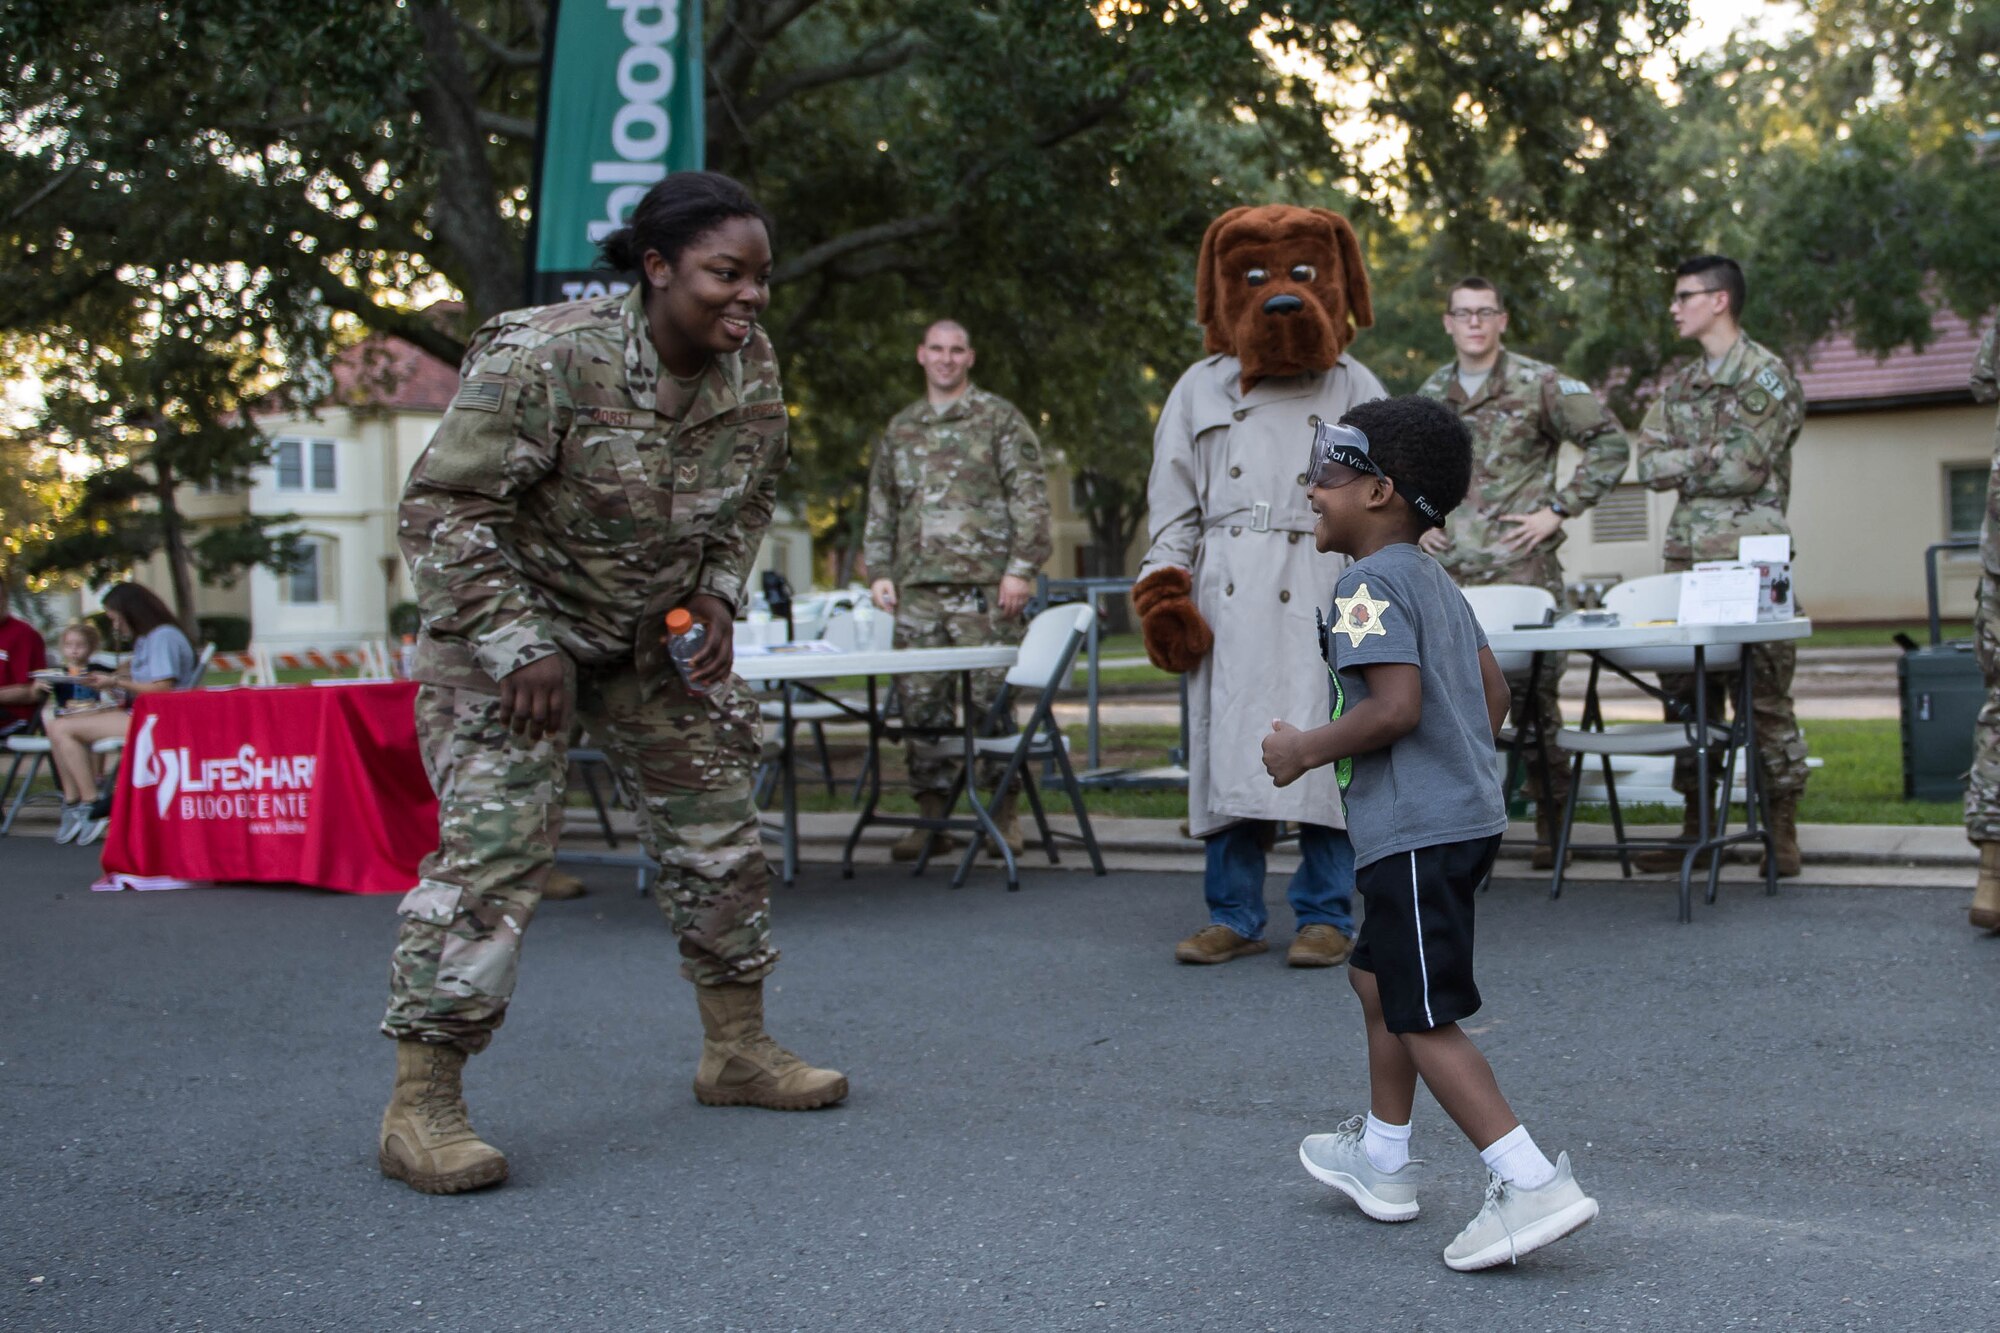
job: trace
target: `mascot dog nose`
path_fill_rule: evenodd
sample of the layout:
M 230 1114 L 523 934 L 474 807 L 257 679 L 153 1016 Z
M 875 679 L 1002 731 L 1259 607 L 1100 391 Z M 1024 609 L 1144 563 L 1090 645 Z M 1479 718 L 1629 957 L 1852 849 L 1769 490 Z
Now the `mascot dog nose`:
M 1279 294 L 1271 297 L 1263 304 L 1262 309 L 1264 313 L 1275 315 L 1291 315 L 1303 309 L 1304 303 L 1300 297 L 1287 294 Z

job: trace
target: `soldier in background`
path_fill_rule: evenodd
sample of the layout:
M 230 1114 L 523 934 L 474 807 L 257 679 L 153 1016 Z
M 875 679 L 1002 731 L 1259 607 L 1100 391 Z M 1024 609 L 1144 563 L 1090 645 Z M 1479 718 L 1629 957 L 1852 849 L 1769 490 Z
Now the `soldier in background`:
M 1791 371 L 1776 354 L 1745 336 L 1740 325 L 1747 286 L 1739 264 L 1721 255 L 1693 257 L 1679 266 L 1669 308 L 1680 336 L 1699 342 L 1702 355 L 1668 380 L 1641 425 L 1637 476 L 1651 488 L 1679 493 L 1663 547 L 1666 571 L 1685 571 L 1698 561 L 1737 559 L 1739 537 L 1789 533 L 1787 518 L 1793 447 L 1804 420 L 1804 395 Z M 1791 698 L 1797 646 L 1784 642 L 1755 645 L 1745 652 L 1753 675 L 1754 727 L 1779 876 L 1800 874 L 1796 811 L 1808 777 L 1806 748 Z M 1676 760 L 1674 785 L 1684 800 L 1683 842 L 1692 843 L 1699 833 L 1694 760 L 1684 755 Z M 1639 854 L 1634 864 L 1652 871 L 1679 869 L 1683 853 L 1666 850 Z M 1663 674 L 1660 682 L 1681 704 L 1692 708 L 1695 677 Z M 1722 717 L 1720 677 L 1710 676 L 1711 717 Z
M 750 786 L 760 747 L 757 704 L 733 673 L 732 621 L 787 458 L 787 419 L 772 348 L 755 321 L 767 302 L 771 258 L 767 216 L 739 183 L 711 173 L 672 173 L 653 187 L 603 249 L 608 266 L 638 276 L 629 294 L 500 314 L 473 335 L 456 397 L 406 485 L 399 532 L 424 622 L 417 647 L 418 733 L 440 804 L 440 844 L 402 904 L 384 1032 L 397 1040 L 397 1076 L 380 1137 L 380 1169 L 426 1193 L 454 1193 L 504 1181 L 508 1162 L 471 1129 L 462 1095 L 462 1067 L 504 1021 L 523 935 L 537 907 L 562 823 L 571 715 L 579 713 L 639 806 L 642 842 L 663 868 L 655 890 L 694 986 L 705 1037 L 693 1091 L 704 1104 L 806 1109 L 839 1102 L 848 1088 L 839 1072 L 809 1067 L 763 1032 L 762 982 L 779 957 L 769 938 L 768 878 Z M 699 695 L 681 681 L 661 639 L 665 611 L 685 605 L 706 631 L 690 669 Z
M 1965 801 L 1965 818 L 1968 836 L 1980 849 L 1980 871 L 1969 915 L 1972 926 L 1989 931 L 2000 930 L 2000 423 L 1996 423 L 1995 441 L 1981 533 L 1982 573 L 1975 619 L 1976 649 L 1987 692 L 1975 729 L 1975 751 Z M 1984 334 L 1969 381 L 1975 400 L 1988 404 L 2000 398 L 2000 367 L 1996 367 L 1996 341 L 2000 341 L 2000 317 Z
M 953 320 L 938 320 L 926 330 L 916 356 L 926 378 L 926 395 L 894 416 L 877 442 L 871 463 L 864 555 L 876 604 L 894 614 L 897 649 L 1020 643 L 1023 613 L 1053 542 L 1039 440 L 1023 415 L 1009 402 L 974 386 L 968 376 L 976 358 L 965 330 Z M 934 674 L 905 676 L 901 687 L 904 723 L 913 733 L 908 743 L 909 780 L 924 820 L 943 820 L 963 751 L 957 736 L 957 677 Z M 1015 853 L 1023 846 L 1017 823 L 1018 780 L 994 805 L 993 820 Z M 1004 684 L 1004 670 L 975 674 L 972 707 L 983 718 Z M 891 849 L 895 860 L 916 860 L 932 833 L 915 827 Z M 1001 775 L 997 764 L 983 767 L 982 781 L 989 785 Z M 954 841 L 940 833 L 936 849 L 949 852 Z
M 1587 385 L 1503 346 L 1509 316 L 1494 284 L 1474 275 L 1460 280 L 1448 294 L 1444 325 L 1458 356 L 1424 382 L 1418 392 L 1452 407 L 1472 433 L 1474 475 L 1464 503 L 1420 541 L 1460 586 L 1515 585 L 1544 588 L 1562 605 L 1566 594 L 1557 549 L 1564 539 L 1563 522 L 1600 501 L 1621 480 L 1630 457 L 1630 442 Z M 1552 868 L 1554 832 L 1568 789 L 1569 773 L 1554 740 L 1562 721 L 1558 695 L 1566 656 L 1557 653 L 1542 660 L 1532 700 L 1525 680 L 1513 682 L 1512 717 L 1537 737 L 1537 752 L 1526 766 L 1525 792 L 1536 804 L 1535 869 Z M 1583 450 L 1583 458 L 1565 486 L 1556 482 L 1560 445 L 1566 440 Z

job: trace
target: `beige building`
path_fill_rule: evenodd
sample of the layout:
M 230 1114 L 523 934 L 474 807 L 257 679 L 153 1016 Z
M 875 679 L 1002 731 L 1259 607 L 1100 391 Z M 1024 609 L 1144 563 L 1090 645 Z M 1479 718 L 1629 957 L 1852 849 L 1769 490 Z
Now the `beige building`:
M 1794 536 L 1796 593 L 1802 610 L 1821 622 L 1920 621 L 1925 613 L 1924 552 L 1933 542 L 1978 538 L 1994 444 L 1995 410 L 1971 401 L 1967 380 L 1981 331 L 1948 312 L 1937 317 L 1935 339 L 1921 354 L 1904 348 L 1880 362 L 1842 337 L 1816 346 L 1808 364 L 1795 367 L 1807 398 L 1807 416 L 1794 452 L 1789 517 Z M 1571 523 L 1561 557 L 1571 587 L 1660 572 L 1659 548 L 1675 498 L 1631 483 L 1629 479 L 1590 513 Z M 1947 617 L 1970 618 L 1980 565 L 1976 551 L 1946 555 L 1941 559 L 1940 597 Z M 1563 473 L 1575 465 L 1574 452 L 1566 448 Z

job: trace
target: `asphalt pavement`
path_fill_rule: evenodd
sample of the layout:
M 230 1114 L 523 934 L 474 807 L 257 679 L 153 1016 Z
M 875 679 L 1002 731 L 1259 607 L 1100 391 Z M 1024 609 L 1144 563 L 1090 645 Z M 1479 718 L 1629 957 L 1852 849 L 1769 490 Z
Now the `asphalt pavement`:
M 1481 1164 L 1428 1098 L 1418 1099 L 1415 1150 L 1432 1172 L 1415 1224 L 1375 1224 L 1300 1169 L 1296 1143 L 1366 1105 L 1359 1013 L 1342 973 L 1285 969 L 1289 914 L 1275 906 L 1274 953 L 1207 970 L 1174 965 L 1171 945 L 1203 919 L 1196 876 L 1032 871 L 1012 896 L 985 870 L 963 891 L 875 866 L 851 883 L 817 866 L 774 907 L 783 961 L 769 998 L 773 1031 L 807 1056 L 845 1068 L 855 1088 L 845 1107 L 806 1115 L 700 1108 L 690 1094 L 699 1027 L 664 924 L 617 870 L 586 871 L 592 896 L 543 908 L 529 936 L 513 1018 L 467 1079 L 476 1124 L 514 1163 L 507 1187 L 466 1197 L 425 1198 L 377 1175 L 373 1140 L 393 1061 L 378 1035 L 395 901 L 274 887 L 94 895 L 89 852 L 18 837 L 0 846 L 0 1198 L 0 1328 L 12 1330 L 347 1329 L 1038 1330 L 1994 1329 L 1999 1326 L 2000 942 L 1964 926 L 1964 890 L 1787 887 L 1776 899 L 1737 889 L 1677 926 L 1669 887 L 1576 883 L 1555 903 L 1533 881 L 1500 881 L 1481 903 L 1479 949 L 1486 1008 L 1470 1024 L 1537 1140 L 1570 1152 L 1603 1217 L 1516 1268 L 1454 1275 L 1439 1252 L 1481 1202 Z

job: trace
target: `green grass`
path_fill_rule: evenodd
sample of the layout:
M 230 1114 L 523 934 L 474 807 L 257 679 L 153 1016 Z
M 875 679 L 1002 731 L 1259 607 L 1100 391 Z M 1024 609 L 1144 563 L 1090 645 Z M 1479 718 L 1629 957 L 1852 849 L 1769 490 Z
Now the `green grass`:
M 1801 644 L 1808 647 L 1895 647 L 1894 634 L 1900 631 L 1920 643 L 1928 642 L 1928 622 L 1916 622 L 1911 624 L 1883 626 L 1815 626 L 1814 633 Z M 1948 641 L 1970 639 L 1973 633 L 1971 622 L 1946 620 L 1941 625 L 1943 638 Z

